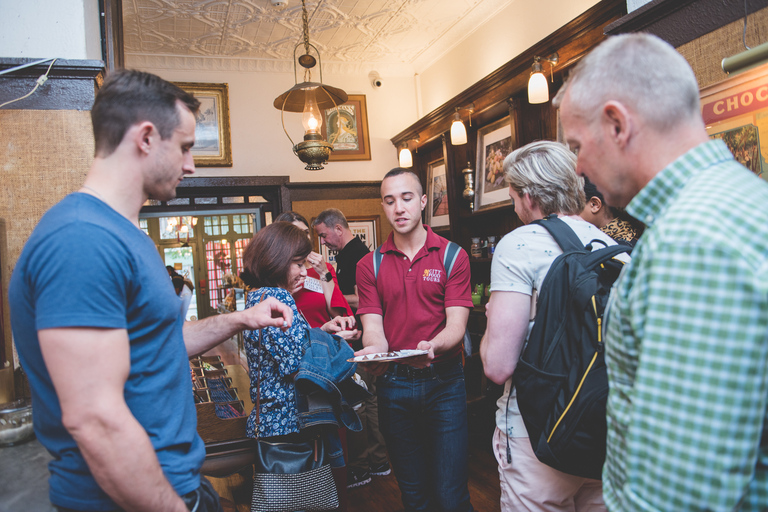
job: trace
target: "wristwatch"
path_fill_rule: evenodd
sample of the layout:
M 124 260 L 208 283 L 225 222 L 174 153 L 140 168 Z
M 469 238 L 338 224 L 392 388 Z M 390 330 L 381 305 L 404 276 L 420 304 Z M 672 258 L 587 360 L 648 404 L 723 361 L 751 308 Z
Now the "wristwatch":
M 331 281 L 333 277 L 331 272 L 329 270 L 324 276 L 320 276 L 320 280 L 324 281 L 325 282 L 329 282 Z

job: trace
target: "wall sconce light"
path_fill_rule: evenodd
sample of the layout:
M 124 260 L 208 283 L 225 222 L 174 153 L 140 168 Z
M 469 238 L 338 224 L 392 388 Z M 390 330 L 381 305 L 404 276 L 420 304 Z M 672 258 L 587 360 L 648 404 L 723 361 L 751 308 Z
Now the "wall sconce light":
M 413 161 L 411 149 L 412 145 L 416 150 L 416 145 L 420 140 L 416 138 L 404 141 L 398 153 L 398 157 L 399 167 L 405 168 L 409 168 L 413 166 Z
M 401 149 L 399 153 L 399 166 L 403 168 L 410 168 L 413 164 L 411 152 L 406 144 Z
M 461 110 L 469 110 L 469 124 L 471 128 L 471 115 L 474 111 L 474 105 L 473 103 L 469 106 L 462 109 L 456 107 L 450 132 L 451 140 L 451 145 L 462 145 L 467 143 L 467 134 L 466 129 L 461 119 L 459 112 Z
M 549 99 L 549 92 L 548 83 L 544 74 L 540 56 L 535 56 L 528 84 L 528 95 L 529 103 L 534 104 L 546 103 Z M 543 59 L 550 63 L 551 78 L 553 82 L 553 70 L 554 66 L 559 60 L 559 54 L 556 52 Z
M 464 190 L 462 192 L 462 196 L 469 204 L 470 210 L 474 210 L 474 199 L 475 195 L 474 184 L 474 172 L 471 167 L 471 163 L 469 161 L 466 168 L 462 170 L 462 174 L 464 178 L 465 186 Z

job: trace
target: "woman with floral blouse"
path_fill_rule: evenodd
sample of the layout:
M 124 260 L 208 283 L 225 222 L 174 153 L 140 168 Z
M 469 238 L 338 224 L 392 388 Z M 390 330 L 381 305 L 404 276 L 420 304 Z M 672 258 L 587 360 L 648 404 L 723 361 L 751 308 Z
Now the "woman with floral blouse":
M 253 307 L 270 296 L 291 307 L 294 317 L 293 325 L 284 329 L 270 327 L 257 331 L 244 331 L 251 386 L 251 398 L 254 404 L 259 403 L 258 424 L 256 407 L 251 413 L 247 421 L 246 432 L 249 438 L 265 438 L 299 433 L 297 414 L 296 393 L 293 376 L 298 369 L 307 339 L 308 324 L 297 308 L 291 293 L 302 287 L 306 274 L 305 261 L 311 250 L 311 244 L 304 232 L 289 222 L 276 222 L 259 231 L 249 243 L 243 254 L 244 270 L 241 274 L 241 278 L 249 288 L 245 308 Z M 337 317 L 320 327 L 327 332 L 336 332 L 349 328 L 349 318 Z

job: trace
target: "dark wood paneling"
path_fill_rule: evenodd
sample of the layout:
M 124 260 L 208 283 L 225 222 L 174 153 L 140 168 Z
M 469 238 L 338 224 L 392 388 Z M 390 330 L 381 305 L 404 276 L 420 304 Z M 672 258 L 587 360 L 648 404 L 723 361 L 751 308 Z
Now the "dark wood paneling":
M 29 97 L 6 106 L 2 109 L 31 110 L 90 110 L 95 98 L 96 90 L 103 80 L 104 72 L 103 61 L 90 60 L 57 59 L 51 69 L 46 82 Z M 0 104 L 24 96 L 34 89 L 38 78 L 46 73 L 51 62 L 46 62 L 0 75 Z M 0 58 L 0 71 L 6 70 L 38 60 L 25 58 Z
M 522 224 L 511 205 L 474 213 L 462 196 L 464 181 L 461 171 L 468 166 L 477 170 L 476 153 L 478 128 L 485 126 L 508 115 L 512 115 L 516 137 L 514 149 L 537 140 L 555 140 L 557 135 L 557 114 L 550 102 L 533 106 L 527 100 L 527 86 L 534 55 L 545 56 L 557 51 L 560 59 L 554 70 L 554 79 L 550 84 L 550 90 L 553 95 L 562 83 L 566 73 L 575 63 L 605 38 L 603 31 L 606 25 L 627 13 L 625 3 L 620 0 L 604 0 L 565 26 L 521 54 L 499 69 L 415 123 L 392 139 L 394 146 L 418 137 L 419 141 L 413 155 L 414 164 L 412 169 L 426 185 L 428 163 L 445 156 L 449 199 L 450 229 L 438 231 L 469 251 L 472 237 L 486 238 L 491 235 L 499 238 Z M 468 143 L 458 147 L 445 142 L 456 107 L 465 107 L 473 102 L 475 110 L 470 128 L 466 115 L 462 116 L 467 127 Z M 490 283 L 490 260 L 472 263 L 472 286 L 478 283 Z M 472 314 L 472 323 L 478 334 L 484 330 L 484 315 L 481 307 Z M 545 71 L 549 74 L 549 64 L 545 64 Z
M 391 140 L 396 147 L 407 140 L 419 139 L 419 146 L 429 143 L 449 130 L 455 108 L 463 108 L 474 102 L 473 124 L 483 125 L 496 115 L 494 111 L 509 98 L 525 92 L 534 56 L 545 56 L 557 51 L 561 58 L 555 69 L 556 79 L 562 80 L 563 71 L 569 68 L 599 42 L 603 39 L 603 30 L 606 25 L 618 19 L 626 13 L 626 3 L 622 0 L 603 0 L 565 26 L 531 47 L 489 75 L 422 118 L 395 136 Z
M 107 71 L 111 71 L 124 67 L 124 46 L 123 31 L 122 8 L 122 0 L 99 0 L 100 15 L 102 43 L 102 57 L 106 64 Z
M 176 198 L 213 197 L 221 198 L 228 196 L 262 196 L 270 203 L 266 209 L 276 215 L 291 208 L 290 194 L 286 186 L 289 180 L 289 176 L 272 176 L 264 177 L 255 176 L 251 177 L 200 177 L 186 178 L 176 188 Z M 251 203 L 221 204 L 221 200 L 215 205 L 206 204 L 170 205 L 163 203 L 158 206 L 146 206 L 142 207 L 141 213 L 154 213 L 191 212 L 215 209 L 238 209 Z
M 284 186 L 288 184 L 290 178 L 287 176 L 246 176 L 239 177 L 231 176 L 229 177 L 194 177 L 186 178 L 178 185 L 177 190 L 181 190 L 189 188 L 212 187 L 259 187 Z
M 605 33 L 611 35 L 635 32 L 645 32 L 657 35 L 676 47 L 691 41 L 745 16 L 745 0 L 653 0 L 605 27 Z M 751 13 L 766 7 L 766 0 L 746 0 L 746 12 Z
M 299 182 L 290 183 L 286 185 L 290 193 L 291 201 L 306 201 L 327 200 L 331 201 L 335 199 L 376 199 L 380 198 L 380 181 L 373 182 L 325 182 L 321 183 Z

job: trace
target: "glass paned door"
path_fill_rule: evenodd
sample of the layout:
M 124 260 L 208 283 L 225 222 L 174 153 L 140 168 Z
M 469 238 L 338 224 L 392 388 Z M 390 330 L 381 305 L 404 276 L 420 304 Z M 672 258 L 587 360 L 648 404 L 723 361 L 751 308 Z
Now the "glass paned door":
M 173 266 L 177 273 L 194 284 L 196 283 L 194 272 L 195 264 L 194 259 L 194 249 L 190 246 L 180 246 L 178 247 L 164 247 L 164 258 L 166 265 Z M 185 318 L 188 320 L 195 320 L 199 317 L 197 299 L 197 294 L 193 290 Z

